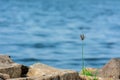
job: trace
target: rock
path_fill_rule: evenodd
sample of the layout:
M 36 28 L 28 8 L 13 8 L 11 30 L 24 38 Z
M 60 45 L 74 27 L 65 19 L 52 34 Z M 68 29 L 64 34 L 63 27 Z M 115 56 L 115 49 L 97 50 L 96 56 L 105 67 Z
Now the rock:
M 115 59 L 111 59 L 110 62 L 107 63 L 104 67 L 99 70 L 99 74 L 97 74 L 101 77 L 110 78 L 114 78 L 114 80 L 119 79 L 120 79 L 120 59 L 114 58 Z
M 87 76 L 79 74 L 78 73 L 78 72 L 70 70 L 66 70 L 54 68 L 46 65 L 45 64 L 37 63 L 33 65 L 28 68 L 29 67 L 19 64 L 15 63 L 11 60 L 9 56 L 5 55 L 0 55 L 0 80 L 94 80 L 95 76 L 94 75 L 92 76 Z M 110 61 L 110 62 L 106 64 L 103 68 L 99 69 L 90 68 L 86 68 L 86 70 L 92 72 L 90 73 L 95 74 L 97 70 L 98 72 L 97 76 L 96 76 L 98 80 L 120 80 L 120 59 L 113 59 L 111 60 Z
M 38 63 L 40 64 L 35 64 L 31 66 L 30 65 L 29 72 L 28 71 L 28 67 L 15 63 L 11 60 L 9 56 L 4 55 L 0 55 L 0 80 L 79 80 L 79 75 L 76 71 L 68 70 L 57 69 L 43 64 Z M 27 78 L 26 76 L 27 73 Z
M 72 74 L 67 72 L 65 73 L 67 74 L 63 73 L 60 74 L 56 73 L 52 73 L 51 71 L 52 74 L 43 75 L 43 76 L 40 75 L 28 77 L 23 78 L 19 78 L 7 79 L 8 80 L 79 80 L 79 78 L 78 74 L 74 75 L 76 74 L 72 72 Z M 73 76 L 74 76 L 74 77 L 73 78 Z
M 28 71 L 29 67 L 22 65 L 21 68 L 21 77 L 26 77 L 26 75 Z
M 23 69 L 23 65 L 18 64 L 13 62 L 10 58 L 9 56 L 4 55 L 0 55 L 0 73 L 7 74 L 11 77 L 9 78 L 14 78 L 21 77 L 21 75 L 22 75 L 24 71 L 21 69 Z
M 14 63 L 10 64 L 3 64 L 1 65 L 0 63 L 0 73 L 4 73 L 10 75 L 11 78 L 20 77 L 21 75 L 21 71 L 22 73 L 21 69 L 21 65 Z
M 0 78 L 4 80 L 9 79 L 11 77 L 7 74 L 0 73 Z
M 99 69 L 93 68 L 85 68 L 85 72 L 88 74 L 84 75 L 83 74 L 82 70 L 79 75 L 80 76 L 80 80 L 115 80 L 112 78 L 107 78 L 99 77 L 98 74 Z
M 10 56 L 4 55 L 0 55 L 0 63 L 9 64 L 14 62 L 10 59 Z
M 30 67 L 30 68 L 27 74 L 28 77 L 34 77 L 39 78 L 34 80 L 79 80 L 79 75 L 76 71 L 68 70 L 57 69 L 46 65 L 39 63 L 37 63 L 31 66 Z
M 40 76 L 38 77 L 28 77 L 20 78 L 16 78 L 6 79 L 9 80 L 58 80 L 60 79 L 53 77 L 55 78 L 48 76 Z
M 107 78 L 97 77 L 95 79 L 95 76 L 90 76 L 80 75 L 80 80 L 115 80 L 111 78 Z
M 9 80 L 35 80 L 35 78 L 31 78 L 25 77 L 23 78 L 16 78 L 6 79 Z

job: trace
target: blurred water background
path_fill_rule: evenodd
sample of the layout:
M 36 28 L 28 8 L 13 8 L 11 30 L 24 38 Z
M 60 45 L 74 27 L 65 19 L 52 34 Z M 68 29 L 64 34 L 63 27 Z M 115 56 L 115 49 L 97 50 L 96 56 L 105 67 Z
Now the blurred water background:
M 81 41 L 79 37 L 80 33 L 84 33 L 86 37 L 84 43 L 85 41 L 84 51 L 85 59 L 85 63 L 87 67 L 92 67 L 99 68 L 101 67 L 112 58 L 119 58 L 120 56 L 120 0 L 0 0 L 0 53 L 10 55 L 14 61 L 27 66 L 37 62 L 41 62 L 58 68 L 68 69 L 79 70 L 81 69 Z

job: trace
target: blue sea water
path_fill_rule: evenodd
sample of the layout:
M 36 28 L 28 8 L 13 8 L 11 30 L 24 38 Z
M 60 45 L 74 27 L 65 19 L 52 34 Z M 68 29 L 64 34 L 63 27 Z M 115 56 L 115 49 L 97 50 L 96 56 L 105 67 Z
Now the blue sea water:
M 81 68 L 81 45 L 80 34 L 83 33 L 85 34 L 84 46 L 84 50 L 85 64 L 88 67 L 100 68 L 112 58 L 119 58 L 120 56 L 120 0 L 0 0 L 0 53 L 10 55 L 13 60 L 18 63 L 23 64 L 28 66 L 33 64 L 37 62 L 41 62 L 45 64 L 59 68 L 68 69 L 78 70 L 78 72 Z

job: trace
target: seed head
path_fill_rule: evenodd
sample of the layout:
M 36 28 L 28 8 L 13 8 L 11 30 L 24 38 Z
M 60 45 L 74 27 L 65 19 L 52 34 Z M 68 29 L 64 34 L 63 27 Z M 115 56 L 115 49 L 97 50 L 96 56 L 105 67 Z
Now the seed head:
M 81 40 L 84 40 L 85 38 L 84 34 L 81 34 L 80 36 Z

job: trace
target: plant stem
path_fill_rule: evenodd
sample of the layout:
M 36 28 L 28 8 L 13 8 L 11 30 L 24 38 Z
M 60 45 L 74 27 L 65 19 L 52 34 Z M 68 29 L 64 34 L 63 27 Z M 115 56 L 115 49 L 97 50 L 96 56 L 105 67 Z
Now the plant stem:
M 84 54 L 83 49 L 84 51 L 84 43 L 82 39 L 82 65 L 83 75 L 84 73 Z
M 97 78 L 98 70 L 97 68 L 95 75 L 94 74 L 95 78 L 93 79 L 98 80 Z

